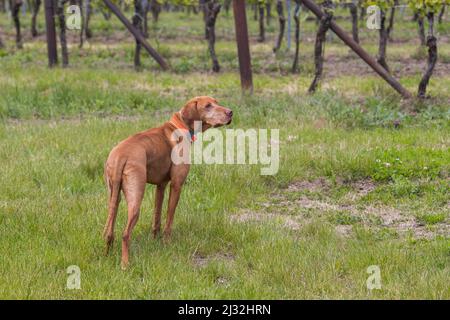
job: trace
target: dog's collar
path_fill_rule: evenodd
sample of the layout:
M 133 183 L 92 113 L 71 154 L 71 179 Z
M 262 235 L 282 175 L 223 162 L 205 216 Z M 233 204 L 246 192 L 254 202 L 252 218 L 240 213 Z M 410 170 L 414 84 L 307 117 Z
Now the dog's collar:
M 189 132 L 191 143 L 195 141 L 196 140 L 196 136 L 195 131 L 188 128 L 188 127 L 182 119 L 180 112 L 175 112 L 169 122 L 171 124 L 177 129 L 182 130 L 186 132 Z

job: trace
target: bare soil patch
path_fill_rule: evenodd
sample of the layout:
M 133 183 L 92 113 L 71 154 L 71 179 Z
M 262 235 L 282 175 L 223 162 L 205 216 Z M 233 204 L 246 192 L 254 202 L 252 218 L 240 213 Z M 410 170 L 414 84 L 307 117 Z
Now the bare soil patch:
M 210 263 L 213 261 L 218 261 L 233 262 L 235 258 L 235 256 L 230 253 L 219 252 L 211 255 L 204 255 L 200 253 L 196 252 L 192 255 L 191 259 L 193 264 L 197 267 L 201 268 L 205 267 Z
M 316 191 L 322 191 L 327 189 L 330 187 L 330 183 L 324 178 L 318 178 L 318 179 L 311 181 L 304 180 L 302 181 L 296 181 L 292 183 L 287 187 L 287 191 L 301 191 L 305 190 Z
M 323 218 L 335 224 L 335 232 L 345 237 L 351 236 L 354 224 L 376 231 L 386 227 L 401 236 L 411 235 L 416 238 L 432 239 L 437 236 L 450 236 L 450 221 L 445 221 L 431 226 L 427 226 L 419 222 L 415 216 L 406 210 L 383 205 L 361 205 L 356 202 L 376 189 L 376 184 L 371 179 L 366 179 L 348 183 L 350 190 L 343 198 L 346 202 L 345 204 L 337 203 L 326 197 L 319 199 L 301 193 L 306 191 L 318 192 L 326 196 L 333 184 L 323 177 L 310 181 L 305 180 L 292 182 L 284 189 L 272 195 L 270 202 L 261 203 L 262 209 L 257 211 L 244 210 L 230 218 L 233 221 L 242 223 L 251 222 L 261 223 L 278 221 L 286 228 L 293 230 L 299 230 L 316 218 Z

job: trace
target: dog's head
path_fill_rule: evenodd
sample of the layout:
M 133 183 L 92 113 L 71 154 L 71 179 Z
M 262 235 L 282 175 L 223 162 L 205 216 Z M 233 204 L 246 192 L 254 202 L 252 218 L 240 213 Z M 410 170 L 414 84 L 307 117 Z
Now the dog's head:
M 208 96 L 198 96 L 188 101 L 184 107 L 180 111 L 183 121 L 187 124 L 189 128 L 193 130 L 195 121 L 202 121 L 202 132 L 212 127 L 219 127 L 223 125 L 227 125 L 231 123 L 232 119 L 233 112 L 228 108 L 219 105 L 216 99 Z

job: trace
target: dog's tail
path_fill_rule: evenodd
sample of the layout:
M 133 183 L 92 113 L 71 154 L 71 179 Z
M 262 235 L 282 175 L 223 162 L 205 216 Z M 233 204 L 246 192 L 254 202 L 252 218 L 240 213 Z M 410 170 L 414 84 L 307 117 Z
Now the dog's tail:
M 119 160 L 113 167 L 113 171 L 108 174 L 107 170 L 108 164 L 105 164 L 105 169 L 104 174 L 109 193 L 108 210 L 108 216 L 104 230 L 103 235 L 105 239 L 106 243 L 106 254 L 108 253 L 111 246 L 114 240 L 114 227 L 119 205 L 120 201 L 120 196 L 122 180 L 122 173 L 126 163 L 126 160 Z

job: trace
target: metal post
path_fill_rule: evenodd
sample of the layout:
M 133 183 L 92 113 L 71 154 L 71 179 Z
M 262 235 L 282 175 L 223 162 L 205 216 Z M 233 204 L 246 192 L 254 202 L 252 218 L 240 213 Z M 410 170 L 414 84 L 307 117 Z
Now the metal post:
M 52 67 L 56 65 L 58 61 L 57 56 L 56 32 L 55 27 L 54 15 L 55 15 L 54 11 L 53 0 L 45 0 L 45 9 L 46 31 L 47 43 L 48 55 L 49 67 Z
M 342 29 L 332 20 L 330 26 L 330 27 L 339 38 L 348 46 L 363 60 L 377 73 L 387 82 L 398 92 L 405 98 L 411 98 L 412 94 L 405 88 L 382 67 L 379 63 L 358 44 Z M 312 12 L 320 19 L 321 19 L 324 14 L 320 8 L 314 1 L 308 0 L 301 0 L 306 7 Z
M 252 93 L 253 89 L 251 62 L 248 35 L 245 0 L 233 0 L 233 8 L 235 24 L 236 40 L 237 44 L 239 64 L 240 72 L 241 86 L 243 90 Z

